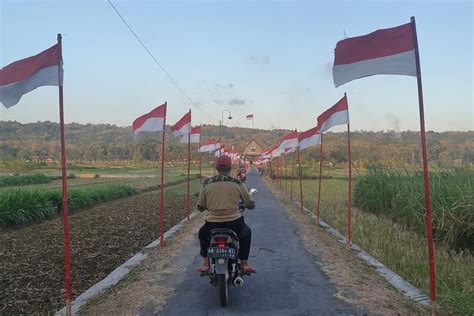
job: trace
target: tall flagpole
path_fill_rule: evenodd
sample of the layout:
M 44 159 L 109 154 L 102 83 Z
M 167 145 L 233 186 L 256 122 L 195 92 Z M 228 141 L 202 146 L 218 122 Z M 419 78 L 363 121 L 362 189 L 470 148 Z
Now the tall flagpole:
M 349 178 L 348 199 L 348 212 L 347 233 L 347 243 L 352 246 L 351 233 L 351 224 L 352 202 L 352 168 L 351 163 L 352 165 L 351 158 L 351 144 L 350 127 L 350 123 L 347 124 L 348 138 L 348 151 L 349 173 Z
M 188 159 L 187 178 L 187 188 L 186 205 L 187 219 L 189 222 L 190 204 L 190 174 L 191 154 L 191 140 L 190 135 L 191 137 L 191 131 L 192 127 L 190 127 L 190 129 L 188 133 Z M 191 109 L 189 109 L 189 113 L 191 117 Z
M 287 195 L 288 192 L 288 184 L 287 169 L 287 160 L 285 155 L 284 159 L 285 179 L 285 191 Z
M 320 222 L 320 208 L 321 192 L 322 178 L 323 158 L 323 133 L 321 133 L 320 136 L 320 142 L 321 140 L 320 147 L 320 163 L 319 178 L 318 197 L 317 205 L 317 209 L 316 213 L 318 225 Z
M 160 244 L 162 248 L 164 245 L 164 172 L 165 150 L 165 132 L 166 120 L 167 102 L 165 102 L 165 113 L 163 123 L 162 147 L 161 156 L 161 175 L 160 196 Z
M 419 104 L 420 126 L 421 139 L 423 163 L 424 177 L 425 200 L 426 216 L 426 229 L 428 245 L 429 255 L 430 284 L 431 292 L 431 300 L 433 307 L 436 301 L 436 278 L 435 267 L 434 248 L 432 232 L 432 223 L 431 206 L 430 189 L 428 163 L 426 142 L 425 135 L 425 130 L 424 107 L 422 86 L 421 71 L 419 52 L 416 29 L 415 17 L 411 17 L 411 21 L 413 33 L 413 37 L 415 49 L 415 55 L 417 76 L 418 94 Z
M 59 49 L 59 63 L 58 67 L 59 89 L 59 111 L 60 121 L 61 155 L 62 179 L 62 215 L 64 239 L 65 269 L 65 284 L 66 306 L 66 315 L 72 315 L 71 306 L 71 287 L 70 264 L 70 249 L 69 234 L 68 211 L 68 197 L 66 153 L 65 148 L 64 125 L 63 87 L 62 68 L 62 35 L 58 33 L 57 38 Z
M 293 200 L 293 187 L 294 173 L 295 161 L 296 153 L 293 154 L 292 167 L 292 171 L 290 187 L 290 199 Z
M 297 148 L 297 159 L 299 167 L 299 180 L 300 194 L 300 198 L 301 210 L 303 211 L 304 206 L 303 201 L 302 181 L 302 169 L 300 159 L 300 154 L 299 145 Z
M 202 129 L 202 125 L 200 125 L 200 130 L 198 146 L 199 162 L 199 176 L 200 182 L 202 185 L 202 154 L 200 150 L 200 141 Z

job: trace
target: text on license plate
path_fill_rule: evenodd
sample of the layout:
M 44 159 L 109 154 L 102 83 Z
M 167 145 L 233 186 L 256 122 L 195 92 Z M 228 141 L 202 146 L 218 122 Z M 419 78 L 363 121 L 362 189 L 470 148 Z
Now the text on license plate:
M 209 257 L 216 258 L 229 258 L 234 259 L 235 257 L 235 249 L 233 248 L 223 248 L 211 247 L 209 248 L 208 249 L 208 253 Z

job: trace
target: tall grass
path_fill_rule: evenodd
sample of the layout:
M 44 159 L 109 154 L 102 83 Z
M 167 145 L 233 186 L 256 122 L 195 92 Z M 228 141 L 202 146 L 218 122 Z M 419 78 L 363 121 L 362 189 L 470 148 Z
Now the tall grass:
M 41 173 L 34 173 L 36 174 L 18 175 L 0 176 L 0 187 L 18 186 L 22 185 L 33 184 L 42 184 L 51 182 L 51 177 Z
M 415 231 L 423 235 L 425 231 L 425 206 L 423 176 L 421 172 L 402 171 L 376 167 L 370 167 L 364 175 L 360 175 L 355 179 L 354 202 L 357 207 L 375 214 L 386 214 L 396 222 L 406 225 Z M 430 173 L 430 180 L 433 226 L 434 235 L 437 240 L 445 242 L 456 249 L 465 249 L 474 250 L 474 190 L 473 186 L 474 172 L 466 169 L 451 169 L 446 171 Z
M 62 201 L 62 193 L 60 189 L 50 190 L 46 191 L 33 189 L 21 189 L 17 188 L 0 191 L 0 226 L 11 227 L 25 224 L 50 218 L 56 214 L 60 209 Z M 138 190 L 127 185 L 114 184 L 98 186 L 88 188 L 70 189 L 68 196 L 68 204 L 70 212 L 78 209 L 91 206 L 98 203 L 108 201 L 138 193 Z
M 429 282 L 428 255 L 426 237 L 403 224 L 397 223 L 390 214 L 382 212 L 378 213 L 368 212 L 353 207 L 352 218 L 352 240 L 362 248 L 414 285 L 428 293 L 430 288 Z M 437 242 L 435 246 L 435 254 L 438 301 L 443 309 L 456 314 L 473 314 L 474 308 L 474 256 L 467 251 L 454 251 L 446 243 Z M 326 221 L 345 236 L 347 223 L 347 197 L 348 181 L 337 179 L 322 180 L 321 197 L 321 219 Z M 311 211 L 315 210 L 317 200 L 318 180 L 303 180 L 304 203 Z M 294 193 L 294 199 L 299 200 L 299 196 Z

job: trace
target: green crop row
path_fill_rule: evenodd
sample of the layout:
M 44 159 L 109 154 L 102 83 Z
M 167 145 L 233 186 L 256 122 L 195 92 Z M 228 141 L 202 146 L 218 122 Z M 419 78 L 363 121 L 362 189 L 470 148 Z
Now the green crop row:
M 48 183 L 51 181 L 51 177 L 41 173 L 34 173 L 36 174 L 16 175 L 0 176 L 0 187 L 18 186 L 22 185 L 33 184 L 39 184 Z
M 0 226 L 9 227 L 25 224 L 50 218 L 59 212 L 62 204 L 62 194 L 61 189 L 49 190 L 45 191 L 41 190 L 16 188 L 0 191 Z M 111 184 L 110 185 L 96 186 L 92 188 L 86 188 L 70 189 L 68 196 L 68 202 L 69 210 L 72 211 L 102 202 L 113 200 L 118 198 L 136 194 L 139 191 L 127 185 Z

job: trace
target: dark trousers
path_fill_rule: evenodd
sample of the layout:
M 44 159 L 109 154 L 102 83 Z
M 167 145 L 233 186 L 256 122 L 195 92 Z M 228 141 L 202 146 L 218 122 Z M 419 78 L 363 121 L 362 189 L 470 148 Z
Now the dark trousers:
M 211 230 L 217 228 L 227 228 L 232 230 L 238 235 L 239 239 L 239 243 L 240 249 L 239 248 L 238 258 L 242 260 L 248 260 L 249 256 L 251 241 L 251 230 L 244 221 L 243 217 L 236 220 L 227 222 L 208 222 L 206 221 L 199 231 L 200 249 L 200 255 L 205 258 L 207 255 L 207 248 L 209 247 L 210 243 L 209 235 Z

